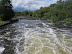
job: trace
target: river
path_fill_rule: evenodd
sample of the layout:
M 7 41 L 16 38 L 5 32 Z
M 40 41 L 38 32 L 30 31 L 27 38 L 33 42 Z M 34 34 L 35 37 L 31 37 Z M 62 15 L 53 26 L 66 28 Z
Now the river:
M 53 25 L 55 24 L 53 23 L 49 20 L 26 20 L 22 19 L 18 21 L 18 22 L 11 24 L 8 25 L 3 27 L 3 29 L 0 29 L 0 54 L 72 54 L 72 27 L 71 29 L 72 25 L 69 29 L 69 27 L 66 27 L 66 28 L 61 25 L 62 24 L 57 24 L 57 26 Z M 64 24 L 65 26 L 67 25 L 65 24 Z M 62 27 L 59 27 L 60 26 Z

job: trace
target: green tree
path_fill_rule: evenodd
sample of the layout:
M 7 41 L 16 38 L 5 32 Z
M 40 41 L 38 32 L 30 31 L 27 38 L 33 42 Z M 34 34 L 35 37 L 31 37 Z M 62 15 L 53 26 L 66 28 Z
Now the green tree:
M 28 11 L 24 11 L 23 13 L 25 16 L 29 15 L 29 12 Z
M 31 12 L 29 12 L 29 16 L 32 16 L 33 13 Z
M 56 4 L 52 4 L 48 7 L 53 8 L 57 5 Z
M 68 21 L 72 21 L 72 0 L 60 0 L 58 1 L 54 4 L 52 4 L 48 7 L 43 7 L 45 8 L 41 7 L 40 9 L 33 12 L 33 16 L 36 17 L 41 17 L 42 19 L 42 17 L 50 19 L 54 21 L 61 21 L 65 20 Z
M 2 20 L 10 20 L 14 15 L 14 11 L 12 9 L 12 5 L 10 0 L 2 0 L 1 2 L 0 9 L 0 13 Z
M 33 12 L 33 16 L 35 17 L 39 17 L 42 18 L 43 17 L 45 13 L 49 12 L 50 8 L 48 7 L 43 7 L 45 8 L 41 7 L 40 9 Z

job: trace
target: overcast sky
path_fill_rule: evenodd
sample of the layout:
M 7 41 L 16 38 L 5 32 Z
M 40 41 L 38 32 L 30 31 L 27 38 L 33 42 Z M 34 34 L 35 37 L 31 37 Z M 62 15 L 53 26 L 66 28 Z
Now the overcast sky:
M 57 0 L 12 0 L 13 9 L 16 11 L 25 11 L 23 10 L 33 11 L 39 9 L 41 7 L 45 7 L 49 6 L 49 5 L 57 2 Z

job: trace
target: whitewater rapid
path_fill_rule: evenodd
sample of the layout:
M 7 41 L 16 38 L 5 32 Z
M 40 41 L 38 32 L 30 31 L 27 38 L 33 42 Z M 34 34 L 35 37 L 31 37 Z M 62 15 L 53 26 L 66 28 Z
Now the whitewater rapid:
M 72 36 L 71 27 L 70 29 L 66 28 L 58 28 L 55 26 L 53 25 L 55 24 L 48 20 L 19 20 L 18 22 L 7 26 L 8 27 L 0 31 L 0 45 L 1 43 L 0 47 L 1 45 L 0 50 L 1 48 L 0 53 L 3 54 L 9 54 L 7 53 L 14 54 L 72 54 Z
M 54 29 L 51 29 L 53 28 L 49 26 L 51 25 L 49 25 L 44 22 L 40 21 L 41 22 L 34 21 L 34 22 L 33 24 L 30 20 L 28 25 L 27 23 L 25 24 L 26 23 L 21 23 L 25 26 L 20 26 L 19 28 L 21 29 L 17 31 L 21 32 L 22 32 L 22 33 L 18 35 L 15 39 L 17 39 L 18 43 L 17 42 L 16 50 L 17 54 L 72 54 L 72 50 L 71 52 L 72 48 L 71 46 L 72 44 L 71 43 L 67 43 L 66 44 L 67 40 L 72 40 L 72 39 L 64 39 L 69 36 L 70 37 L 68 34 L 64 33 L 64 34 L 60 32 L 58 35 L 57 32 L 56 33 Z M 53 23 L 48 23 L 51 24 Z

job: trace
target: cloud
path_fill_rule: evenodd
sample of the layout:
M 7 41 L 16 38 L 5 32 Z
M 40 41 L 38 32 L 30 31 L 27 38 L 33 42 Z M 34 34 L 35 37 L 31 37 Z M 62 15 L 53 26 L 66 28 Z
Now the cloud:
M 33 11 L 39 9 L 41 7 L 45 7 L 49 6 L 49 5 L 57 2 L 57 0 L 12 0 L 13 9 L 16 11 L 25 11 L 23 10 Z

